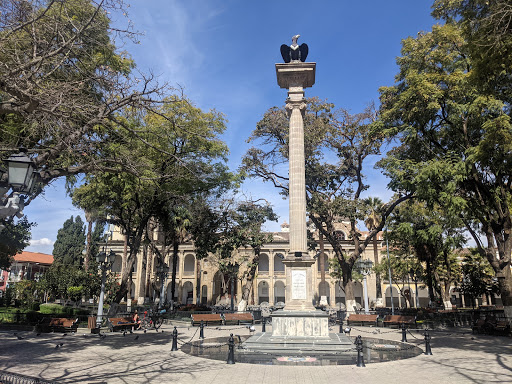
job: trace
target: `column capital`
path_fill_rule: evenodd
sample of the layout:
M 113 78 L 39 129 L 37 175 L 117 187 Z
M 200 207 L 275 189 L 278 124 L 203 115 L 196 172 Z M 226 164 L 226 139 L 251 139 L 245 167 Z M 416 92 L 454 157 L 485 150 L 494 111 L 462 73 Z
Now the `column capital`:
M 285 108 L 287 112 L 288 116 L 289 119 L 291 115 L 291 114 L 294 109 L 298 109 L 301 113 L 303 117 L 304 116 L 307 105 L 304 101 L 304 99 L 299 100 L 295 100 L 287 99 Z

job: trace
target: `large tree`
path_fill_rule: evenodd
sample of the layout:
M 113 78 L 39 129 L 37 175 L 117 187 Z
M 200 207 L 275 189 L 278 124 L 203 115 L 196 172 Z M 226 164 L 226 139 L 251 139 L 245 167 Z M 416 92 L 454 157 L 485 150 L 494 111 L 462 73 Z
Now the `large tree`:
M 118 48 L 119 39 L 136 37 L 126 17 L 126 28 L 117 28 L 123 23 L 119 19 L 114 27 L 111 19 L 125 12 L 123 0 L 5 0 L 0 3 L 0 141 L 5 156 L 17 151 L 19 146 L 24 146 L 38 169 L 43 185 L 58 177 L 105 170 L 117 170 L 121 164 L 125 170 L 140 174 L 128 153 L 113 151 L 110 143 L 120 140 L 118 133 L 120 129 L 126 137 L 140 138 L 140 133 L 119 116 L 129 113 L 142 112 L 149 113 L 168 88 L 155 83 L 153 77 L 137 72 L 129 55 Z M 6 173 L 0 180 L 0 187 L 6 186 Z M 39 187 L 34 193 L 41 192 Z
M 474 240 L 481 255 L 487 258 L 499 280 L 501 296 L 508 317 L 512 319 L 512 273 L 511 268 L 512 236 L 511 186 L 512 180 L 512 130 L 509 104 L 492 93 L 483 92 L 479 82 L 473 80 L 474 69 L 470 47 L 463 30 L 457 23 L 448 22 L 444 25 L 434 26 L 431 31 L 403 41 L 402 55 L 398 60 L 400 70 L 394 86 L 381 89 L 381 116 L 390 134 L 394 135 L 398 144 L 383 163 L 392 185 L 404 191 L 412 192 L 431 204 L 435 202 L 450 216 L 459 216 L 465 223 Z
M 413 256 L 424 265 L 424 281 L 428 288 L 429 297 L 432 304 L 436 303 L 439 297 L 447 309 L 451 308 L 450 295 L 450 289 L 460 278 L 460 264 L 455 256 L 455 251 L 464 245 L 463 224 L 458 216 L 451 216 L 437 205 L 429 206 L 423 202 L 416 200 L 410 200 L 399 207 L 391 215 L 388 221 L 388 229 L 387 234 L 392 252 L 396 256 L 407 259 Z
M 245 271 L 241 278 L 244 284 L 241 300 L 246 304 L 250 293 L 258 265 L 261 249 L 264 244 L 272 240 L 272 235 L 262 232 L 262 226 L 267 220 L 276 221 L 277 217 L 268 202 L 253 201 L 251 200 L 241 201 L 234 198 L 212 201 L 202 207 L 200 212 L 196 212 L 197 219 L 193 219 L 190 229 L 191 236 L 196 250 L 196 254 L 199 259 L 210 256 L 214 259 L 224 277 L 224 284 L 233 283 L 239 278 L 240 266 L 245 265 Z M 253 252 L 244 252 L 250 248 Z
M 225 128 L 223 116 L 215 111 L 204 112 L 193 106 L 191 102 L 170 99 L 158 109 L 158 115 L 149 114 L 140 119 L 123 122 L 139 131 L 139 137 L 135 139 L 118 131 L 118 135 L 122 140 L 122 145 L 112 144 L 111 152 L 122 152 L 121 156 L 128 154 L 136 164 L 144 164 L 144 173 L 139 177 L 129 172 L 106 172 L 86 177 L 85 183 L 73 192 L 73 200 L 80 206 L 86 209 L 100 209 L 110 216 L 110 222 L 121 227 L 126 235 L 129 251 L 121 279 L 121 286 L 116 298 L 117 303 L 125 296 L 134 261 L 146 236 L 150 242 L 152 233 L 147 233 L 148 224 L 153 218 L 156 220 L 167 212 L 168 207 L 177 201 L 180 197 L 203 193 L 212 194 L 219 193 L 231 184 L 232 178 L 225 165 L 227 146 L 218 138 Z
M 62 228 L 58 230 L 57 236 L 52 253 L 54 257 L 55 263 L 67 266 L 81 266 L 86 237 L 85 232 L 85 226 L 80 216 L 77 215 L 76 218 L 71 217 L 65 221 Z
M 306 187 L 307 210 L 310 218 L 320 233 L 331 245 L 337 260 L 349 310 L 356 306 L 352 280 L 352 271 L 355 262 L 362 254 L 368 245 L 385 224 L 385 219 L 374 227 L 366 238 L 362 239 L 356 223 L 365 219 L 366 206 L 362 194 L 368 187 L 364 179 L 363 164 L 370 155 L 379 155 L 383 137 L 375 127 L 375 111 L 371 105 L 363 113 L 352 115 L 343 109 L 335 110 L 332 104 L 313 98 L 306 100 L 307 107 L 304 115 Z M 274 107 L 267 111 L 250 137 L 249 142 L 259 142 L 259 147 L 251 148 L 243 159 L 244 170 L 250 175 L 272 183 L 286 196 L 288 192 L 288 178 L 282 165 L 288 163 L 288 119 L 285 109 Z M 343 219 L 350 222 L 348 236 L 355 246 L 347 250 L 339 240 L 339 224 Z M 399 202 L 409 198 L 407 194 L 388 204 L 382 209 L 382 217 L 386 217 Z

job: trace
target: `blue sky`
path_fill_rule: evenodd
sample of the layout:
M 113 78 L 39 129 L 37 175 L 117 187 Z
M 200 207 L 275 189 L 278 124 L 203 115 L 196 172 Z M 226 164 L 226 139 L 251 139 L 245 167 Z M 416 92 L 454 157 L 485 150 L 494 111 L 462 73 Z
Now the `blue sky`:
M 268 107 L 283 105 L 287 94 L 277 86 L 274 64 L 282 61 L 279 48 L 282 43 L 290 44 L 292 35 L 300 34 L 299 44 L 306 42 L 309 47 L 308 61 L 317 63 L 316 84 L 306 90 L 306 97 L 316 96 L 355 113 L 361 112 L 370 101 L 378 102 L 378 90 L 380 86 L 392 85 L 398 70 L 395 59 L 400 53 L 402 39 L 430 30 L 435 21 L 430 16 L 431 0 L 302 1 L 262 0 L 258 1 L 214 0 L 131 0 L 126 17 L 133 22 L 135 29 L 143 33 L 139 45 L 127 41 L 122 48 L 130 53 L 141 71 L 151 71 L 163 81 L 183 88 L 185 95 L 204 111 L 213 108 L 225 114 L 228 121 L 224 139 L 230 149 L 229 165 L 235 170 L 248 147 L 246 140 Z M 56 181 L 47 188 L 45 196 L 35 200 L 24 210 L 30 220 L 38 224 L 32 231 L 33 243 L 26 250 L 51 254 L 58 230 L 69 216 L 84 213 L 72 206 L 65 194 L 63 181 Z M 271 201 L 280 216 L 280 223 L 288 219 L 288 205 L 269 184 L 253 181 L 244 186 L 244 192 L 255 198 L 263 197 Z M 368 194 L 388 201 L 390 194 L 386 189 L 386 179 L 371 166 L 378 159 L 372 158 L 367 165 L 367 181 L 372 186 Z M 115 22 L 121 25 L 127 22 L 123 15 L 118 15 Z M 274 223 L 267 225 L 267 230 L 279 230 L 279 224 Z

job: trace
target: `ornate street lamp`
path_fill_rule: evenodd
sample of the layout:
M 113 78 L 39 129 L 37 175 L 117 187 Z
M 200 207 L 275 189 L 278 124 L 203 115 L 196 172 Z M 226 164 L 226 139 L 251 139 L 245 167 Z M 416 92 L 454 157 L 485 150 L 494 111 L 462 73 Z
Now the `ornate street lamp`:
M 20 153 L 11 155 L 6 161 L 8 166 L 8 183 L 13 189 L 27 193 L 30 189 L 33 183 L 34 173 L 35 169 L 33 161 L 26 155 L 26 151 L 24 148 L 20 148 Z
M 157 268 L 157 273 L 160 278 L 161 282 L 160 299 L 158 308 L 161 309 L 165 300 L 165 290 L 164 292 L 165 286 L 165 279 L 169 271 L 169 267 L 164 263 L 161 263 Z
M 3 219 L 14 216 L 22 217 L 23 213 L 24 204 L 23 200 L 20 196 L 20 194 L 30 194 L 37 181 L 38 173 L 35 169 L 34 162 L 26 154 L 26 149 L 20 147 L 20 153 L 11 155 L 5 162 L 7 163 L 7 175 L 8 173 L 7 187 L 0 188 L 0 192 L 2 195 L 8 192 L 9 188 L 13 188 L 13 195 L 5 201 L 1 201 L 0 208 L 0 219 Z M 4 228 L 0 225 L 0 231 Z
M 365 303 L 364 301 L 365 307 L 365 313 L 369 315 L 369 305 L 367 285 L 367 277 L 371 272 L 372 266 L 373 268 L 373 263 L 371 260 L 367 259 L 362 260 L 364 259 L 359 258 L 356 262 L 355 265 L 358 270 L 363 276 L 364 297 Z
M 96 323 L 96 328 L 99 329 L 101 328 L 102 319 L 103 315 L 103 307 L 105 287 L 106 276 L 106 272 L 111 266 L 114 261 L 116 256 L 114 251 L 110 250 L 108 254 L 104 251 L 100 252 L 96 257 L 96 260 L 98 263 L 102 273 L 102 278 L 100 296 L 98 307 Z

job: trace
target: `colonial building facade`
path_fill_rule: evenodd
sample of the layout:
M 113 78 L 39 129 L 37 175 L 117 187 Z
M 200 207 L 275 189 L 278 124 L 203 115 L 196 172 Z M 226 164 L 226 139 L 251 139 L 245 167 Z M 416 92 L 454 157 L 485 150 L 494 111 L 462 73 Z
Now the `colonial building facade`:
M 174 301 L 181 304 L 226 305 L 230 302 L 231 287 L 226 278 L 219 270 L 215 255 L 197 261 L 193 242 L 183 242 L 179 247 Z M 289 249 L 289 237 L 288 226 L 285 222 L 281 227 L 281 231 L 273 233 L 273 241 L 262 247 L 256 275 L 250 290 L 248 305 L 258 305 L 265 303 L 272 305 L 280 305 L 287 302 L 286 291 L 285 266 L 282 261 Z M 404 307 L 407 299 L 407 305 L 426 307 L 429 303 L 428 293 L 423 284 L 419 283 L 415 285 L 413 281 L 401 282 L 394 282 L 392 295 L 387 276 L 382 276 L 381 281 L 382 298 L 376 298 L 376 277 L 372 272 L 367 278 L 368 295 L 371 308 L 380 302 L 385 306 L 391 307 L 391 297 L 395 307 Z M 312 283 L 315 293 L 314 304 L 318 305 L 322 302 L 332 307 L 345 307 L 345 294 L 339 281 L 330 274 L 330 262 L 336 256 L 328 242 L 325 242 L 323 262 L 318 248 L 310 252 L 311 256 L 316 258 Z M 156 287 L 160 288 L 160 281 L 156 269 L 157 265 L 156 256 L 148 249 L 140 251 L 132 271 L 128 301 L 132 303 L 140 303 L 157 298 Z M 241 300 L 244 281 L 242 277 L 253 251 L 249 249 L 239 249 L 237 258 L 241 263 L 237 281 L 234 287 L 235 304 Z M 111 271 L 121 276 L 124 253 L 124 236 L 118 231 L 114 231 L 113 240 L 109 245 L 117 255 Z M 353 243 L 348 239 L 348 223 L 341 223 L 338 232 L 338 238 L 344 249 L 349 253 L 354 249 Z M 171 289 L 172 254 L 167 254 L 165 262 L 169 269 L 164 281 L 166 302 L 171 300 Z M 354 282 L 354 290 L 357 306 L 364 306 L 363 282 Z M 379 260 L 386 256 L 386 248 L 380 233 L 377 240 Z M 373 244 L 366 248 L 362 258 L 375 262 Z M 461 302 L 455 290 L 452 295 L 454 304 Z M 363 240 L 367 234 L 363 230 L 361 234 Z

